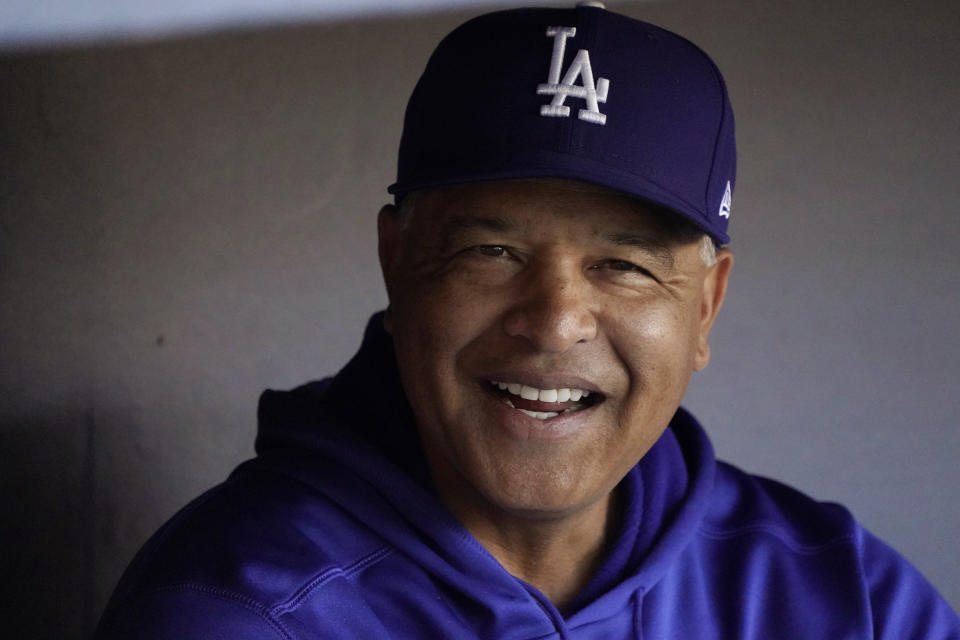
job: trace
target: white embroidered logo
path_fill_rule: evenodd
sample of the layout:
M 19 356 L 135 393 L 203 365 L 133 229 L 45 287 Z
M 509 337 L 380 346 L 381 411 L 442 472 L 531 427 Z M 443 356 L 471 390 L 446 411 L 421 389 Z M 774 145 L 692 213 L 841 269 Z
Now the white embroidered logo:
M 720 206 L 718 214 L 722 217 L 729 219 L 730 215 L 732 200 L 730 181 L 727 181 L 726 187 Z
M 567 38 L 575 36 L 577 30 L 573 27 L 549 27 L 546 32 L 546 36 L 555 38 L 547 83 L 537 85 L 537 95 L 554 95 L 550 104 L 540 106 L 540 116 L 569 117 L 571 108 L 563 103 L 569 97 L 586 100 L 586 109 L 580 109 L 578 115 L 579 119 L 596 124 L 605 125 L 606 115 L 600 112 L 598 103 L 606 103 L 609 87 L 608 78 L 598 78 L 595 85 L 588 51 L 584 48 L 579 50 L 561 81 L 560 76 Z M 577 78 L 582 76 L 582 85 L 574 84 Z

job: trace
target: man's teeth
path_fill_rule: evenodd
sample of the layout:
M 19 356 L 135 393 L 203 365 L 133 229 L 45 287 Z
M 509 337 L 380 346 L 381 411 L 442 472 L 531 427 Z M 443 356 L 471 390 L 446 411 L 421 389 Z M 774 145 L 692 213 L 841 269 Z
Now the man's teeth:
M 509 392 L 510 394 L 519 396 L 524 399 L 553 403 L 572 401 L 578 401 L 589 396 L 590 392 L 586 390 L 571 388 L 549 389 L 539 389 L 517 383 L 510 383 L 495 381 L 490 381 L 500 389 Z
M 530 411 L 523 409 L 518 409 L 522 412 L 534 418 L 541 420 L 544 420 L 555 417 L 560 413 L 554 412 L 538 412 Z
M 540 420 L 544 420 L 555 417 L 561 413 L 565 413 L 571 410 L 567 409 L 561 412 L 539 412 L 522 409 L 518 409 L 508 397 L 505 401 L 507 405 L 524 413 L 529 416 Z

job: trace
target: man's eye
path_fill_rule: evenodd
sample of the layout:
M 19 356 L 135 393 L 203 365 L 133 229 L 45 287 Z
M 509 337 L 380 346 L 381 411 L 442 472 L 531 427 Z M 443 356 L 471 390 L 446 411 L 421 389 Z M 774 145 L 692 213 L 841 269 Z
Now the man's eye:
M 606 261 L 599 265 L 600 268 L 608 269 L 612 271 L 638 275 L 639 276 L 654 277 L 650 271 L 638 265 L 628 261 L 614 259 Z
M 611 260 L 606 262 L 605 267 L 618 271 L 633 271 L 646 273 L 646 270 L 630 262 L 622 260 Z
M 475 251 L 480 254 L 487 257 L 500 257 L 505 256 L 506 250 L 503 246 L 495 245 L 481 245 L 473 248 Z

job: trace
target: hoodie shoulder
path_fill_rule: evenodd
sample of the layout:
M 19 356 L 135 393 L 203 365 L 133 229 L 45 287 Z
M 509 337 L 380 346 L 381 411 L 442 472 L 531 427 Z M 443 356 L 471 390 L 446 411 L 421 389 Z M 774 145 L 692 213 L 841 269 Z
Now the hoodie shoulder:
M 352 516 L 317 489 L 286 476 L 258 468 L 253 462 L 244 464 L 225 482 L 193 501 L 165 524 L 141 550 L 121 581 L 104 617 L 104 628 L 123 626 L 125 620 L 143 620 L 149 611 L 159 619 L 185 624 L 220 618 L 241 621 L 244 629 L 262 629 L 262 637 L 289 637 L 282 624 L 283 614 L 308 597 L 317 598 L 326 590 L 334 601 L 342 589 L 350 589 L 350 579 L 389 556 L 394 550 L 369 528 L 357 524 Z
M 834 545 L 854 542 L 858 534 L 859 526 L 848 510 L 841 505 L 818 501 L 786 485 L 771 479 L 750 475 L 727 463 L 719 462 L 710 508 L 700 526 L 700 532 L 705 535 L 722 538 L 751 534 L 765 534 L 778 540 L 787 547 L 799 552 L 811 552 Z
M 708 507 L 697 527 L 694 541 L 652 592 L 645 604 L 652 637 L 780 638 L 801 639 L 867 637 L 887 640 L 960 638 L 960 622 L 936 591 L 905 559 L 866 531 L 843 506 L 817 501 L 781 483 L 748 474 L 728 464 L 718 463 Z M 679 618 L 668 612 L 680 610 L 686 615 Z

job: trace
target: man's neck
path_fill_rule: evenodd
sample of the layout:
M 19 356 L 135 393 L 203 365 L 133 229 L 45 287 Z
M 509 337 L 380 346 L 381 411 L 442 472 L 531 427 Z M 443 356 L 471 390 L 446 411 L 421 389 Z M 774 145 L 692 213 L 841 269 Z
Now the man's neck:
M 615 490 L 611 495 L 573 514 L 554 517 L 500 512 L 473 512 L 453 506 L 454 515 L 505 568 L 510 573 L 537 588 L 561 611 L 568 607 L 589 582 L 602 564 L 616 530 L 619 516 Z

